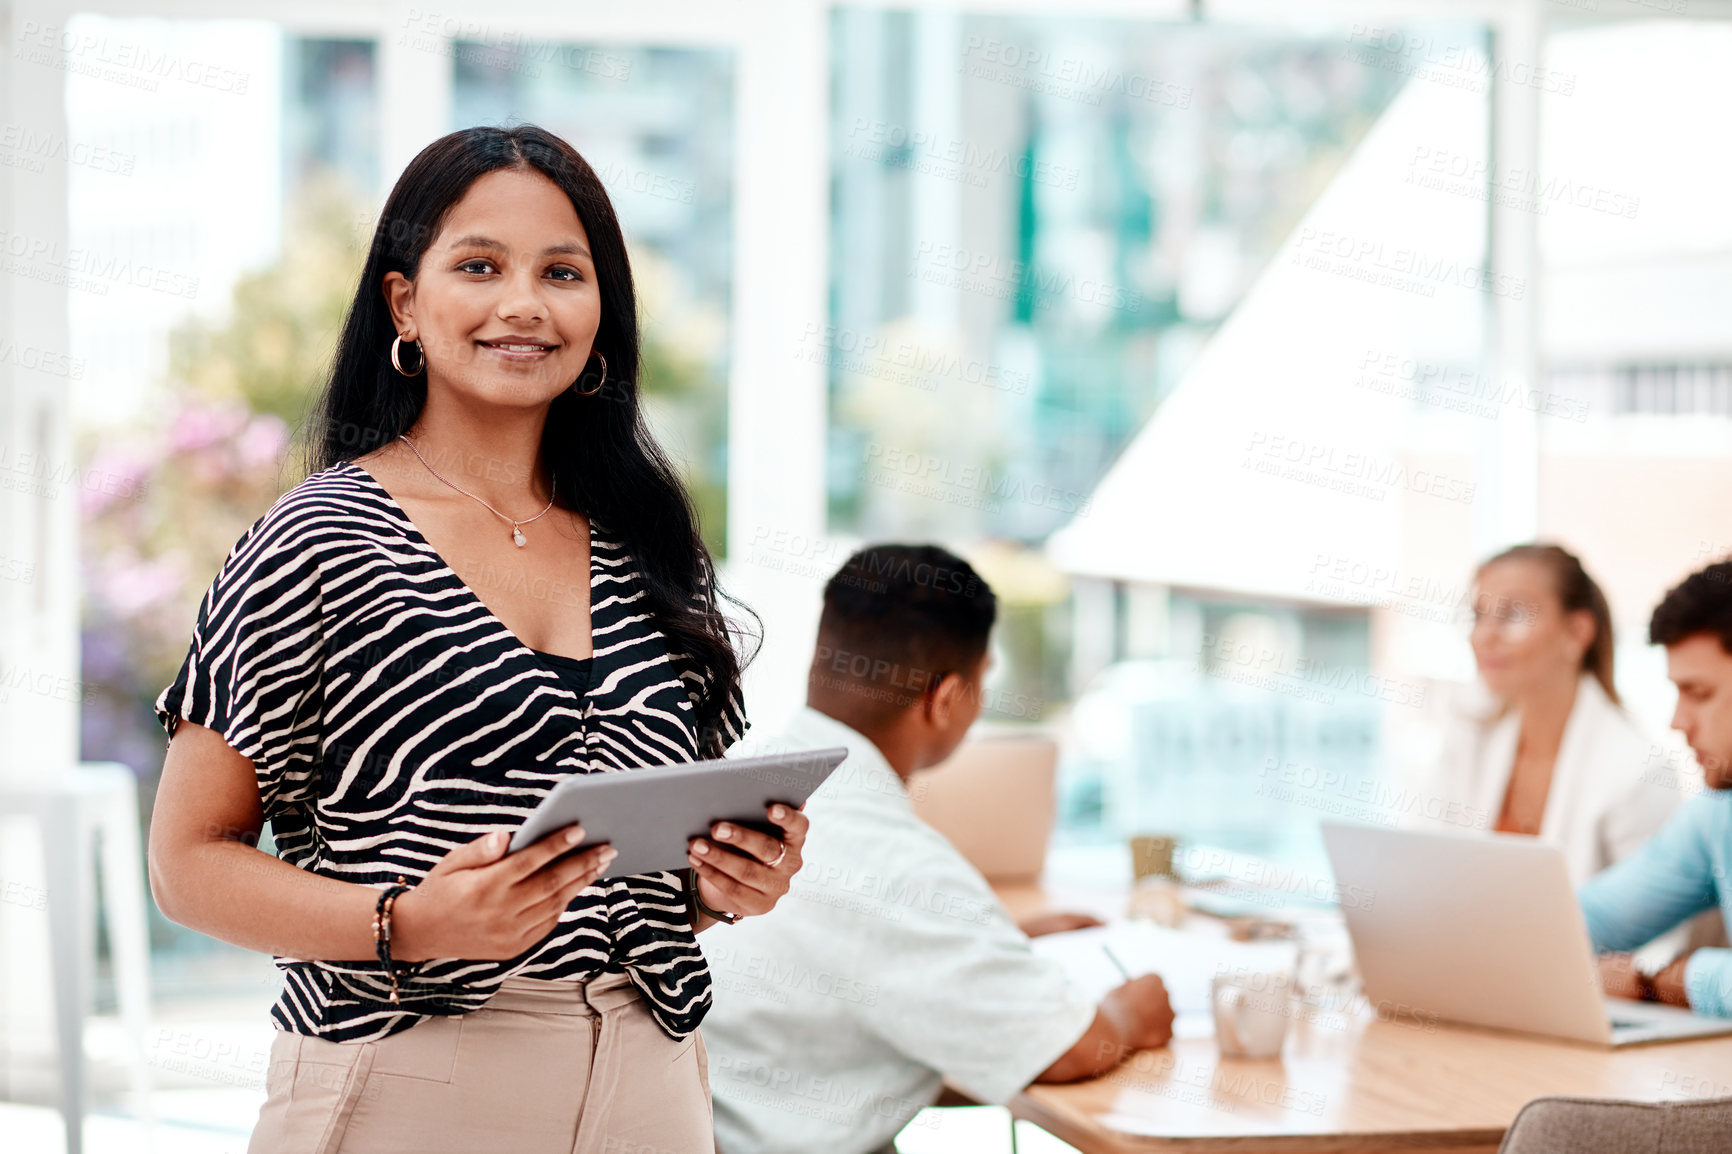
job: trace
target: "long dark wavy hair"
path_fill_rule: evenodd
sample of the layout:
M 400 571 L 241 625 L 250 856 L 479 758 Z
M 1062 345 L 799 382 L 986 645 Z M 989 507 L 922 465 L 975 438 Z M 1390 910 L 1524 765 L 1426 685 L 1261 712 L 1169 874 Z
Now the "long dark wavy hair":
M 701 688 L 697 715 L 700 754 L 719 757 L 724 746 L 719 719 L 729 695 L 739 686 L 743 664 L 731 635 L 758 636 L 721 613 L 719 598 L 740 607 L 759 625 L 755 614 L 719 589 L 712 559 L 700 536 L 695 510 L 670 461 L 648 431 L 639 402 L 640 343 L 634 285 L 623 235 L 605 188 L 591 167 L 568 142 L 535 125 L 475 127 L 450 133 L 427 146 L 407 165 L 385 202 L 357 288 L 342 327 L 329 379 L 312 412 L 307 464 L 309 473 L 357 458 L 393 440 L 412 426 L 425 402 L 425 374 L 405 378 L 390 364 L 389 349 L 397 334 L 382 286 L 392 270 L 411 280 L 447 216 L 479 177 L 502 168 L 539 172 L 567 194 L 587 234 L 599 289 L 601 317 L 593 348 L 607 364 L 606 388 L 600 396 L 582 397 L 565 390 L 551 402 L 541 448 L 566 502 L 620 540 L 638 561 L 655 621 Z

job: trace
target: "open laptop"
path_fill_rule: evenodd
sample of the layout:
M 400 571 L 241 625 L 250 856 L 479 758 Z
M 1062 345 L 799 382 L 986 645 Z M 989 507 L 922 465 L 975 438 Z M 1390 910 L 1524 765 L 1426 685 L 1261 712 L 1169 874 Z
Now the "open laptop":
M 1324 821 L 1321 828 L 1339 888 L 1354 899 L 1341 902 L 1367 997 L 1375 1007 L 1401 1020 L 1435 1018 L 1489 1028 L 1553 1036 L 1593 1044 L 1619 1046 L 1732 1033 L 1732 1020 L 1699 1016 L 1682 1008 L 1604 996 L 1590 940 L 1560 851 L 1526 836 L 1402 831 Z
M 1054 819 L 1057 745 L 1050 737 L 1036 735 L 971 738 L 943 762 L 912 777 L 908 787 L 915 815 L 946 837 L 990 882 L 1031 882 L 1042 873 Z

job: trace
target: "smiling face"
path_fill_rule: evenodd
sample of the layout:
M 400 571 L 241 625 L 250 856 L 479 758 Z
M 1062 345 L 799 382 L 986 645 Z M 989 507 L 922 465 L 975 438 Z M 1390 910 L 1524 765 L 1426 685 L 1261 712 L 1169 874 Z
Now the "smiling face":
M 1474 617 L 1470 641 L 1480 676 L 1491 693 L 1507 701 L 1521 697 L 1532 688 L 1562 676 L 1577 676 L 1595 630 L 1592 614 L 1585 610 L 1565 612 L 1547 567 L 1532 560 L 1508 559 L 1487 564 L 1476 578 L 1473 606 Z
M 1732 659 L 1715 634 L 1702 631 L 1666 647 L 1668 675 L 1678 689 L 1678 699 L 1671 725 L 1682 733 L 1701 766 L 1707 787 L 1714 789 L 1732 788 Z
M 601 319 L 600 292 L 585 230 L 569 198 L 555 183 L 536 170 L 498 169 L 476 179 L 450 213 L 422 257 L 413 282 L 396 272 L 386 274 L 383 285 L 398 333 L 418 339 L 425 354 L 429 390 L 446 389 L 477 403 L 526 407 L 545 405 L 579 378 L 588 363 L 592 377 L 599 368 L 589 356 Z M 401 354 L 406 367 L 415 363 L 413 350 Z

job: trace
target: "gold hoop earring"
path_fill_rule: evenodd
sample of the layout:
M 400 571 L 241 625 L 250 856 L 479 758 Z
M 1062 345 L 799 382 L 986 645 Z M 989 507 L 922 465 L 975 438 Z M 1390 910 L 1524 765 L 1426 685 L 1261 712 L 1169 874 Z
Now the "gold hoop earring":
M 596 386 L 590 390 L 583 390 L 576 387 L 575 381 L 570 391 L 582 396 L 592 396 L 597 394 L 605 385 L 607 373 L 607 364 L 603 355 L 592 350 L 592 356 L 601 361 L 601 377 Z M 581 373 L 578 380 L 582 379 Z
M 400 335 L 393 340 L 390 352 L 390 360 L 397 372 L 406 377 L 413 377 L 418 375 L 426 368 L 424 350 L 417 341 L 412 342 L 417 348 L 420 358 L 420 362 L 415 372 L 408 372 L 402 367 L 399 357 L 399 351 L 404 337 Z

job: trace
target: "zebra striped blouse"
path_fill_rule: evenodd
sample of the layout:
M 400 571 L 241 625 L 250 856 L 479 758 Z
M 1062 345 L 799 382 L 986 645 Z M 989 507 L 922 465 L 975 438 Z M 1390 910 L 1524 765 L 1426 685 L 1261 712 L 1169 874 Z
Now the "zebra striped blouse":
M 448 851 L 496 829 L 513 831 L 553 786 L 571 773 L 619 772 L 648 764 L 696 760 L 702 744 L 694 715 L 707 679 L 685 655 L 672 652 L 645 605 L 646 594 L 632 555 L 591 519 L 589 583 L 594 657 L 589 690 L 580 693 L 493 615 L 364 468 L 343 461 L 311 475 L 283 496 L 239 538 L 203 599 L 186 660 L 154 706 L 169 736 L 182 717 L 215 730 L 252 763 L 279 857 L 307 871 L 371 886 L 423 878 Z M 508 976 L 579 978 L 610 970 L 627 972 L 665 1033 L 680 1040 L 695 1030 L 711 1003 L 710 977 L 690 924 L 679 872 L 613 878 L 576 896 L 545 939 L 508 961 L 441 958 L 416 963 L 396 1006 L 389 1002 L 389 979 L 377 961 L 274 958 L 286 981 L 270 1013 L 278 1028 L 340 1042 L 368 1042 L 405 1030 L 424 1018 L 480 1009 Z M 721 715 L 722 744 L 731 746 L 748 726 L 737 688 Z

